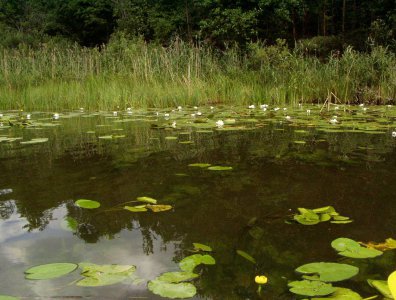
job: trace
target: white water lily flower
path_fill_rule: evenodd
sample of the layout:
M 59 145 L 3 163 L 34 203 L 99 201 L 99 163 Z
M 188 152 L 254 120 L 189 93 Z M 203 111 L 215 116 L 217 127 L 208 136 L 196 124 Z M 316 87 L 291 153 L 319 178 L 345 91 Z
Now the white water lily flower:
M 4 117 L 3 116 L 3 114 L 0 114 L 0 118 Z
M 196 115 L 201 116 L 202 114 L 199 110 L 196 114 Z
M 197 110 L 199 108 L 196 106 L 194 106 L 194 109 Z
M 361 107 L 365 106 L 364 105 L 363 103 L 358 105 Z
M 176 121 L 173 121 L 171 125 L 171 127 L 176 128 Z
M 177 108 L 180 112 L 182 110 L 182 106 L 178 106 Z
M 269 106 L 267 104 L 263 104 L 261 105 L 260 106 L 261 109 L 265 109 Z
M 125 110 L 130 111 L 132 111 L 132 109 L 133 108 L 129 107 Z
M 113 116 L 117 116 L 118 114 L 118 112 L 117 111 L 113 111 Z
M 278 111 L 280 108 L 279 107 L 275 107 L 274 110 L 274 111 Z
M 367 111 L 368 108 L 364 107 L 363 110 L 363 111 Z
M 332 124 L 334 124 L 338 123 L 338 121 L 336 117 L 337 116 L 333 117 L 329 122 Z
M 27 120 L 31 119 L 31 115 L 29 114 L 27 114 L 26 117 Z
M 210 109 L 213 110 L 215 108 L 212 106 L 210 106 Z
M 286 107 L 282 109 L 285 111 L 288 109 Z
M 169 113 L 165 113 L 164 115 L 166 118 L 170 116 L 170 114 Z
M 222 120 L 218 120 L 216 123 L 216 126 L 219 127 L 219 128 L 224 126 L 224 122 Z
M 290 116 L 286 116 L 285 119 L 289 121 L 291 120 L 291 117 Z
M 393 106 L 389 104 L 389 105 L 386 106 L 389 108 L 391 108 Z
M 306 113 L 308 114 L 306 115 L 310 115 L 311 111 L 310 109 L 307 109 Z
M 193 113 L 192 112 L 191 117 L 195 117 L 196 115 L 197 114 Z
M 255 109 L 255 105 L 253 104 L 251 105 L 249 105 L 248 108 L 251 109 Z
M 83 109 L 82 107 L 78 109 L 82 112 L 84 111 L 84 108 Z
M 60 115 L 58 113 L 54 113 L 53 115 L 53 119 L 57 120 L 58 118 L 59 120 Z
M 266 111 L 268 109 L 265 107 L 261 109 L 264 111 Z
M 339 107 L 337 106 L 336 105 L 335 110 L 339 110 Z
M 392 137 L 396 137 L 396 131 L 393 131 L 392 133 Z

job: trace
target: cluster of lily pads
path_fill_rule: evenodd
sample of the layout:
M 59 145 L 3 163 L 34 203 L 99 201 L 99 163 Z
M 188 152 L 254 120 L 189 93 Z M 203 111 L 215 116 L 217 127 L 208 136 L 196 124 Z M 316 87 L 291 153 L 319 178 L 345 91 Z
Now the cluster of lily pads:
M 298 295 L 312 297 L 311 300 L 327 299 L 352 300 L 359 300 L 364 299 L 357 293 L 347 288 L 334 287 L 332 283 L 343 281 L 351 278 L 358 274 L 360 268 L 347 264 L 328 262 L 315 262 L 300 266 L 295 271 L 302 275 L 302 280 L 289 282 L 288 284 L 290 292 Z M 382 255 L 382 251 L 375 249 L 375 247 L 380 247 L 384 250 L 383 243 L 379 244 L 369 243 L 370 247 L 366 247 L 364 243 L 360 243 L 348 238 L 339 238 L 331 242 L 331 245 L 340 255 L 351 258 L 360 259 L 373 258 Z M 385 281 L 373 280 L 368 279 L 368 283 L 375 288 L 386 297 L 393 298 L 396 294 L 391 294 L 392 285 L 396 292 L 396 277 L 393 281 L 386 283 Z M 391 248 L 386 247 L 387 250 L 394 249 L 392 244 Z M 388 239 L 393 245 L 394 239 Z M 366 298 L 371 300 L 377 296 Z M 327 298 L 317 298 L 315 297 L 326 297 Z
M 303 225 L 313 225 L 317 224 L 321 222 L 325 222 L 329 221 L 335 224 L 345 224 L 353 222 L 349 217 L 342 216 L 331 206 L 322 207 L 313 209 L 302 208 L 298 208 L 299 214 L 296 214 L 293 216 L 293 220 Z
M 142 197 L 137 197 L 137 200 L 124 203 L 124 204 L 129 203 L 144 203 L 146 204 L 131 206 L 125 205 L 122 208 L 131 212 L 145 212 L 149 210 L 153 212 L 160 212 L 167 211 L 172 209 L 172 205 L 163 205 L 157 204 L 157 200 L 153 198 L 144 196 Z M 82 208 L 88 209 L 92 209 L 99 208 L 100 206 L 100 202 L 94 200 L 84 199 L 80 199 L 76 201 L 75 200 L 75 205 Z
M 135 265 L 120 265 L 116 264 L 104 265 L 99 265 L 87 262 L 82 262 L 78 264 L 61 262 L 62 263 L 53 263 L 34 266 L 25 270 L 25 278 L 29 280 L 48 280 L 58 278 L 70 274 L 80 267 L 81 271 L 80 274 L 82 278 L 73 281 L 77 286 L 84 287 L 95 287 L 111 285 L 119 283 L 130 284 L 141 284 L 147 281 L 138 277 L 135 273 L 137 269 Z M 212 251 L 211 247 L 198 243 L 193 243 L 194 248 L 192 252 L 201 252 L 186 257 L 179 262 L 180 271 L 164 273 L 152 280 L 148 281 L 147 288 L 153 293 L 162 297 L 171 298 L 192 298 L 197 292 L 196 288 L 191 281 L 201 276 L 194 272 L 195 268 L 200 265 L 215 265 L 216 261 L 212 256 L 207 253 Z M 0 295 L 0 300 L 13 300 L 19 298 L 5 295 Z

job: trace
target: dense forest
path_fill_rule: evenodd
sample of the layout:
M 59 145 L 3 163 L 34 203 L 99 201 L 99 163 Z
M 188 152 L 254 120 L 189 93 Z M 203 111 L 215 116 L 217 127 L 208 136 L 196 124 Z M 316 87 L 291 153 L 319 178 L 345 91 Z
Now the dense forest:
M 72 41 L 84 46 L 99 46 L 108 42 L 113 33 L 120 32 L 130 37 L 139 37 L 147 41 L 154 41 L 166 46 L 177 37 L 189 42 L 209 44 L 220 48 L 237 44 L 243 46 L 250 42 L 261 41 L 271 44 L 278 39 L 285 39 L 291 47 L 298 40 L 320 36 L 323 44 L 332 48 L 337 48 L 345 44 L 353 45 L 355 49 L 365 49 L 368 42 L 394 47 L 396 28 L 396 0 L 236 0 L 232 1 L 222 0 L 0 0 L 0 31 L 3 37 L 0 42 L 3 46 L 14 47 L 22 43 L 34 46 L 52 39 Z

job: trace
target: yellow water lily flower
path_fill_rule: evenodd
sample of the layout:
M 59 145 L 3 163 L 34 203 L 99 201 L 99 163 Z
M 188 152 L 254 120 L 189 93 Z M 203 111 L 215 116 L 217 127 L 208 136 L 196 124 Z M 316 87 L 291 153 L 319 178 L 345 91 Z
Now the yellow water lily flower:
M 255 282 L 260 285 L 266 284 L 268 282 L 268 278 L 265 276 L 263 275 L 259 276 L 259 275 L 255 277 Z

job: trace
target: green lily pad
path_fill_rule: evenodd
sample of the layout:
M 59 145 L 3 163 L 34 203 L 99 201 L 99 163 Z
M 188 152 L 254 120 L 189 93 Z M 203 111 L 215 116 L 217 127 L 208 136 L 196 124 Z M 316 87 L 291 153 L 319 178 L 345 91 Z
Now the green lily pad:
M 139 197 L 138 196 L 137 201 L 142 202 L 143 202 L 151 204 L 157 204 L 157 200 L 150 197 L 142 196 L 144 197 Z
M 344 221 L 330 221 L 330 223 L 337 224 L 348 224 L 354 222 L 351 220 L 346 220 Z
M 211 252 L 212 250 L 212 248 L 206 245 L 198 243 L 193 243 L 194 249 L 195 250 L 200 251 Z
M 359 272 L 359 268 L 349 265 L 345 264 L 333 263 L 321 262 L 312 263 L 306 264 L 297 268 L 296 272 L 304 274 L 313 274 L 319 276 L 318 280 L 325 282 L 333 282 L 342 281 L 350 278 L 354 276 Z
M 192 279 L 196 278 L 200 275 L 190 272 L 166 272 L 168 273 L 163 273 L 155 279 L 163 282 L 174 283 L 179 283 L 184 281 L 188 281 Z
M 330 284 L 329 284 L 319 281 L 315 281 L 303 280 L 301 281 L 294 281 L 289 283 L 288 285 L 290 288 L 290 292 L 300 295 L 313 297 L 314 296 L 326 296 L 331 294 L 335 292 L 337 290 Z
M 374 280 L 368 279 L 367 281 L 370 286 L 374 288 L 379 292 L 385 297 L 391 299 L 393 299 L 393 297 L 388 285 L 387 281 L 383 280 Z
M 21 144 L 36 144 L 43 143 L 48 141 L 48 138 L 35 138 L 29 141 L 23 141 L 19 143 Z
M 110 285 L 118 283 L 128 279 L 132 278 L 133 273 L 136 271 L 136 267 L 132 265 L 98 265 L 90 263 L 80 263 L 79 266 L 82 270 L 81 275 L 86 277 L 77 282 L 77 286 L 93 287 Z
M 193 167 L 206 168 L 211 166 L 211 164 L 207 163 L 195 163 L 187 165 L 190 167 Z
M 337 287 L 335 292 L 330 295 L 330 296 L 323 298 L 311 298 L 311 300 L 324 300 L 328 299 L 343 300 L 362 300 L 363 298 L 357 293 L 349 289 L 345 288 L 341 288 Z
M 214 258 L 209 255 L 195 254 L 185 258 L 179 262 L 179 266 L 181 270 L 186 272 L 190 272 L 192 273 L 196 266 L 201 265 L 199 264 L 213 265 L 216 263 Z
M 57 278 L 65 275 L 74 271 L 77 267 L 77 265 L 72 263 L 52 263 L 50 264 L 45 264 L 33 267 L 30 268 L 25 271 L 25 277 L 26 279 L 37 280 L 43 280 Z
M 145 205 L 141 206 L 133 206 L 135 207 L 129 206 L 124 206 L 124 209 L 132 212 L 144 212 L 148 211 L 146 207 L 145 206 Z
M 94 209 L 100 207 L 100 203 L 96 201 L 92 200 L 84 199 L 80 199 L 76 201 L 75 200 L 75 205 L 82 208 L 90 209 Z
M 256 260 L 250 255 L 244 251 L 240 250 L 237 250 L 236 253 L 247 260 L 253 263 L 254 264 L 256 264 Z
M 228 171 L 233 169 L 233 167 L 227 166 L 212 166 L 207 168 L 209 169 L 207 170 L 218 171 Z
M 322 207 L 314 209 L 311 210 L 315 213 L 327 213 L 329 214 L 335 212 L 335 210 L 333 206 L 325 206 L 327 207 Z
M 153 293 L 160 296 L 173 299 L 178 298 L 191 298 L 197 294 L 196 288 L 193 284 L 189 283 L 169 283 L 158 280 L 153 280 L 148 283 L 148 289 Z
M 353 258 L 371 258 L 379 256 L 383 254 L 384 253 L 380 251 L 375 249 L 362 247 L 359 243 L 351 239 L 345 238 L 339 238 L 333 241 L 332 241 L 331 245 L 338 253 L 340 255 Z

